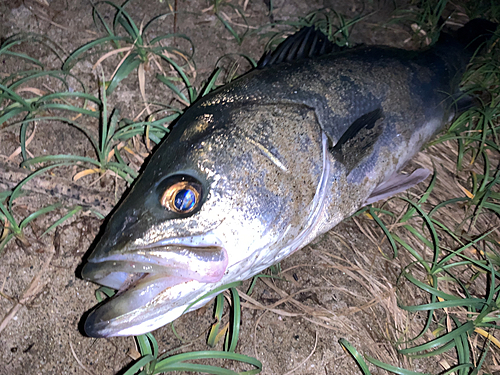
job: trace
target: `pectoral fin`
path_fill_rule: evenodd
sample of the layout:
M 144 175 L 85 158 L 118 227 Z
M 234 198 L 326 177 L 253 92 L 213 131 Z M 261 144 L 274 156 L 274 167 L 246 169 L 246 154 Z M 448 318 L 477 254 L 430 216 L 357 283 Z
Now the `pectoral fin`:
M 337 142 L 330 150 L 335 159 L 344 165 L 348 173 L 349 173 L 358 166 L 368 157 L 372 154 L 373 147 L 383 132 L 384 118 L 383 109 L 380 108 L 365 114 L 354 121 Z
M 415 170 L 411 175 L 404 175 L 397 173 L 392 174 L 388 179 L 379 184 L 366 200 L 363 205 L 364 206 L 371 204 L 380 200 L 383 200 L 395 195 L 408 189 L 425 180 L 432 172 L 427 169 L 422 168 Z

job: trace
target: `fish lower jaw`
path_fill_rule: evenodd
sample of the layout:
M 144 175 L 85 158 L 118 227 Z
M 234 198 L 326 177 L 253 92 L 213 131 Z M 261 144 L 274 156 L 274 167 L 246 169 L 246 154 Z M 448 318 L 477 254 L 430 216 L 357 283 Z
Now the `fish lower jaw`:
M 184 313 L 201 307 L 210 301 L 215 296 L 211 295 L 191 305 L 192 301 L 197 299 L 192 296 L 199 296 L 200 290 L 211 290 L 211 284 L 201 283 L 195 280 L 185 280 L 185 281 L 167 288 L 141 306 L 135 306 L 128 303 L 132 296 L 126 291 L 117 295 L 109 300 L 89 314 L 84 325 L 84 330 L 89 337 L 106 337 L 140 335 L 150 332 L 178 318 Z
M 161 320 L 156 319 L 152 319 L 144 321 L 136 325 L 124 328 L 116 332 L 111 335 L 105 337 L 118 336 L 136 336 L 148 333 L 156 329 L 173 321 L 178 318 L 183 314 L 185 310 L 185 306 L 180 306 L 169 311 L 162 316 Z

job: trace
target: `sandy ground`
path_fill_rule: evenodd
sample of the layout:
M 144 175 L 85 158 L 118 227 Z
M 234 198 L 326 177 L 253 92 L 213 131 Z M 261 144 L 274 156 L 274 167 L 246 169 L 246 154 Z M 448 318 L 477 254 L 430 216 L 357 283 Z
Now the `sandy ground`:
M 308 247 L 296 253 L 281 264 L 285 281 L 259 281 L 252 295 L 259 305 L 246 301 L 243 308 L 241 333 L 237 352 L 256 357 L 264 364 L 263 374 L 361 374 L 360 370 L 337 342 L 344 337 L 362 353 L 417 371 L 437 373 L 444 369 L 434 359 L 409 361 L 396 354 L 393 344 L 407 322 L 404 314 L 397 312 L 395 287 L 398 276 L 408 260 L 403 254 L 395 260 L 385 260 L 380 250 L 391 253 L 386 242 L 381 241 L 381 232 L 367 216 L 346 221 Z M 82 315 L 96 304 L 94 293 L 96 286 L 81 279 L 75 271 L 98 234 L 103 221 L 85 210 L 41 238 L 43 231 L 66 211 L 61 209 L 35 221 L 26 228 L 27 244 L 14 240 L 9 243 L 0 259 L 0 318 L 7 316 L 13 307 L 17 309 L 0 335 L 0 374 L 115 374 L 124 369 L 132 360 L 128 352 L 135 347 L 133 338 L 94 339 L 83 336 L 80 328 Z M 57 45 L 63 56 L 105 32 L 93 23 L 91 4 L 75 0 L 33 1 L 0 1 L 0 37 L 5 38 L 21 31 L 42 34 Z M 242 51 L 258 60 L 267 40 L 256 34 L 246 37 L 240 47 L 218 19 L 205 1 L 178 1 L 179 14 L 175 22 L 176 31 L 189 36 L 196 48 L 194 59 L 197 69 L 197 85 L 209 76 L 220 56 Z M 94 199 L 97 211 L 107 214 L 127 187 L 124 182 L 108 176 L 89 187 L 96 178 L 91 176 L 75 182 L 70 179 L 78 170 L 67 168 L 49 172 L 27 188 L 31 193 L 14 201 L 14 211 L 19 219 L 48 204 L 62 202 L 66 207 Z M 354 28 L 352 39 L 354 43 L 383 44 L 410 48 L 408 29 L 401 26 L 382 27 L 393 9 L 393 3 L 367 3 L 344 1 L 282 1 L 275 1 L 274 21 L 293 20 L 314 10 L 329 7 L 349 17 L 378 11 Z M 208 350 L 205 340 L 207 332 L 213 322 L 212 309 L 211 305 L 204 309 L 187 314 L 174 322 L 180 341 L 168 326 L 154 332 L 162 353 L 181 347 L 183 351 Z M 87 139 L 78 131 L 63 123 L 38 123 L 35 135 L 28 148 L 33 155 L 69 154 L 95 157 Z M 20 156 L 9 157 L 19 145 L 19 126 L 0 131 L 0 190 L 10 188 L 23 177 L 25 172 L 19 169 Z M 120 106 L 123 117 L 144 119 L 142 102 L 136 76 L 133 72 L 109 99 L 109 106 Z M 126 6 L 138 24 L 170 10 L 168 1 L 135 0 Z M 97 73 L 91 67 L 103 53 L 98 51 L 73 67 L 72 73 L 84 82 L 94 95 L 98 95 Z M 164 87 L 153 79 L 156 73 L 153 65 L 147 76 L 146 93 L 149 101 L 181 106 Z M 17 50 L 34 55 L 51 69 L 60 68 L 61 64 L 50 50 L 37 43 L 23 43 Z M 249 1 L 245 12 L 249 24 L 256 27 L 270 22 L 264 1 Z M 415 165 L 431 165 L 435 157 L 453 173 L 453 153 L 445 158 L 446 149 L 434 148 L 419 156 Z M 174 20 L 169 15 L 149 30 L 150 38 L 174 31 Z M 3 58 L 0 74 L 10 73 L 19 67 L 12 58 Z M 49 79 L 38 82 L 42 90 L 60 89 L 57 83 Z M 101 4 L 100 8 L 106 20 L 111 23 L 115 9 Z M 105 64 L 105 74 L 109 77 L 119 59 L 109 59 Z M 228 6 L 223 10 L 237 23 L 243 23 Z M 239 59 L 241 72 L 249 68 L 243 59 Z M 276 312 L 261 310 L 261 305 L 275 307 Z M 419 186 L 411 192 L 421 194 L 426 186 Z M 398 212 L 403 209 L 402 203 L 395 202 L 394 209 Z M 417 328 L 421 317 L 413 316 L 412 321 Z M 98 132 L 97 122 L 87 124 Z M 373 367 L 373 374 L 385 373 Z M 287 301 L 275 306 L 284 297 Z M 75 199 L 74 191 L 81 192 Z M 441 189 L 450 189 L 446 183 Z

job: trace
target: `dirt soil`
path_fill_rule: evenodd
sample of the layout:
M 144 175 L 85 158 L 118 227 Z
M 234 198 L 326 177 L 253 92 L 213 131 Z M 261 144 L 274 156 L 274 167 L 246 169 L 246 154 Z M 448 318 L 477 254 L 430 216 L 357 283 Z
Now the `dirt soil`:
M 394 343 L 406 326 L 406 314 L 397 311 L 395 287 L 398 275 L 410 259 L 403 254 L 395 260 L 387 260 L 381 252 L 391 253 L 380 231 L 369 217 L 364 215 L 347 221 L 281 263 L 283 281 L 266 279 L 258 282 L 250 300 L 243 298 L 242 325 L 237 352 L 258 358 L 264 364 L 263 374 L 361 374 L 361 370 L 337 342 L 342 338 L 348 340 L 359 352 L 416 371 L 438 373 L 444 370 L 434 359 L 408 360 L 396 353 Z M 50 224 L 67 211 L 61 209 L 33 221 L 26 229 L 27 244 L 15 239 L 9 243 L 0 259 L 0 318 L 10 317 L 0 336 L 0 374 L 118 374 L 133 360 L 129 354 L 135 347 L 134 338 L 95 339 L 83 336 L 81 329 L 82 315 L 96 305 L 94 294 L 97 286 L 81 279 L 76 270 L 98 234 L 103 221 L 85 209 L 45 236 L 40 236 Z M 255 28 L 271 22 L 265 1 L 248 1 L 244 12 L 254 33 L 244 38 L 242 45 L 238 45 L 204 0 L 178 1 L 178 15 L 165 17 L 149 30 L 149 38 L 175 31 L 189 36 L 196 48 L 194 56 L 198 85 L 210 75 L 220 56 L 240 52 L 257 59 L 262 55 L 267 38 L 261 38 Z M 90 2 L 76 0 L 0 1 L 0 35 L 3 39 L 20 32 L 40 33 L 53 42 L 64 57 L 82 45 L 106 33 L 94 24 Z M 72 177 L 82 169 L 62 168 L 45 174 L 25 187 L 31 193 L 16 200 L 13 208 L 18 220 L 49 204 L 60 202 L 67 207 L 91 202 L 96 211 L 108 214 L 127 186 L 123 181 L 108 175 L 96 182 L 96 174 L 73 182 Z M 394 9 L 394 2 L 326 1 L 276 0 L 274 4 L 273 20 L 278 21 L 294 20 L 314 10 L 330 8 L 350 18 L 362 14 L 372 14 L 354 28 L 352 38 L 353 43 L 381 44 L 414 49 L 409 28 L 399 25 L 384 26 Z M 28 149 L 31 155 L 69 154 L 96 157 L 89 142 L 82 133 L 65 123 L 38 123 Z M 207 332 L 214 320 L 211 303 L 206 308 L 187 314 L 174 323 L 181 340 L 174 335 L 169 325 L 154 332 L 162 353 L 180 348 L 180 351 L 209 350 L 205 342 Z M 19 168 L 22 158 L 14 153 L 19 146 L 19 126 L 0 131 L 0 191 L 10 188 L 26 176 L 26 171 Z M 144 120 L 145 116 L 136 75 L 133 71 L 108 100 L 110 108 L 119 106 L 123 117 Z M 126 6 L 138 24 L 168 11 L 172 1 L 134 0 Z M 100 71 L 91 67 L 104 52 L 98 51 L 72 68 L 72 73 L 81 80 L 92 94 L 98 96 Z M 172 98 L 171 92 L 155 80 L 156 69 L 153 64 L 146 73 L 146 93 L 148 101 L 183 106 Z M 419 165 L 432 166 L 432 158 L 440 158 L 440 164 L 452 176 L 455 170 L 453 152 L 433 147 L 417 158 L 410 170 Z M 39 43 L 24 43 L 17 49 L 40 59 L 50 70 L 62 67 L 55 54 Z M 16 59 L 3 58 L 0 73 L 5 76 L 18 69 Z M 228 6 L 222 9 L 230 17 L 236 30 L 242 33 L 242 19 Z M 61 90 L 56 81 L 47 79 L 39 82 L 39 88 L 46 91 Z M 109 78 L 119 60 L 116 56 L 104 62 L 104 75 Z M 100 3 L 99 7 L 107 22 L 111 22 L 116 10 Z M 250 68 L 243 59 L 238 59 L 240 73 Z M 393 202 L 394 210 L 399 213 L 404 207 L 403 202 Z M 424 184 L 412 190 L 412 194 L 420 194 L 426 189 Z M 422 316 L 414 315 L 410 318 L 417 328 Z M 96 122 L 87 124 L 98 134 Z M 425 298 L 417 295 L 415 302 L 425 303 Z M 373 367 L 373 375 L 385 372 Z M 238 365 L 227 363 L 227 367 L 238 369 Z

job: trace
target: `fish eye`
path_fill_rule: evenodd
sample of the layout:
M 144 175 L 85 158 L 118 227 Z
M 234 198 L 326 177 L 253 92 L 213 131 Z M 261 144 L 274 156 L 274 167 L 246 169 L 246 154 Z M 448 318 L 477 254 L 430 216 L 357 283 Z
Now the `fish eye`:
M 164 208 L 177 213 L 190 213 L 196 208 L 197 208 L 201 200 L 201 184 L 191 181 L 192 179 L 187 180 L 183 180 L 174 182 L 165 189 L 160 199 L 160 203 Z

